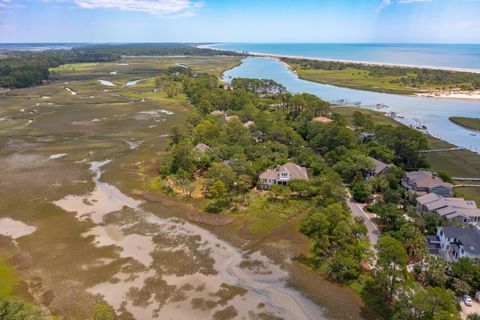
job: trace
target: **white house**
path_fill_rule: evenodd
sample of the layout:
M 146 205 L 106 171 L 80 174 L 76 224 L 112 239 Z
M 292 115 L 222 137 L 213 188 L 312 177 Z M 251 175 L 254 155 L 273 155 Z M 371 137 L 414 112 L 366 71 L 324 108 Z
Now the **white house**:
M 480 232 L 473 228 L 462 228 L 446 226 L 442 227 L 437 227 L 437 232 L 436 236 L 428 236 L 428 247 L 431 253 L 441 255 L 446 259 L 452 261 L 457 261 L 460 257 L 473 258 L 480 258 Z
M 257 186 L 260 189 L 266 190 L 272 185 L 277 184 L 287 186 L 289 181 L 294 180 L 307 180 L 308 176 L 306 168 L 299 166 L 295 163 L 289 162 L 274 169 L 268 170 L 259 175 L 259 182 Z

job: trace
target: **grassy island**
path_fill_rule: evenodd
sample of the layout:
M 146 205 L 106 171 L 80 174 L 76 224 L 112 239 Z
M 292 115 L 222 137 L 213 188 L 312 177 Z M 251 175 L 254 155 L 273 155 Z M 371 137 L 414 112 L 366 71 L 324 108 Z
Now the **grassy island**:
M 451 117 L 448 119 L 458 125 L 462 126 L 469 129 L 480 131 L 480 118 L 457 117 L 456 117 Z
M 282 61 L 286 63 L 298 74 L 300 78 L 310 81 L 355 89 L 379 92 L 399 94 L 411 94 L 442 91 L 471 90 L 476 90 L 480 88 L 480 74 L 443 70 L 439 70 L 398 66 L 377 65 L 357 63 L 337 62 L 300 59 L 283 58 Z

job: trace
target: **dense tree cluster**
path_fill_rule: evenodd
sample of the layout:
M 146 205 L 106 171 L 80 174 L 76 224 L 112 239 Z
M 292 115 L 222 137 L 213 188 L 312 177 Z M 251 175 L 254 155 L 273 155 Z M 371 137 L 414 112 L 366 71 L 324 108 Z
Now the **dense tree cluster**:
M 308 168 L 310 179 L 289 181 L 288 187 L 275 185 L 270 188 L 271 201 L 287 201 L 291 198 L 309 200 L 310 206 L 300 223 L 300 231 L 312 239 L 312 255 L 307 261 L 324 270 L 331 279 L 342 282 L 361 281 L 369 292 L 380 299 L 388 311 L 388 317 L 396 319 L 438 319 L 447 315 L 454 319 L 458 314 L 454 308 L 453 291 L 470 290 L 465 284 L 470 273 L 463 271 L 453 277 L 446 274 L 446 266 L 430 258 L 426 250 L 425 235 L 440 223 L 426 216 L 413 219 L 409 216 L 414 200 L 402 187 L 400 182 L 405 170 L 418 169 L 427 165 L 420 150 L 427 148 L 426 138 L 413 129 L 402 126 L 376 125 L 370 116 L 356 112 L 350 127 L 347 120 L 332 112 L 327 104 L 314 96 L 306 94 L 292 95 L 288 93 L 265 94 L 265 89 L 258 90 L 260 86 L 277 87 L 274 82 L 249 79 L 237 79 L 231 87 L 220 85 L 214 76 L 169 70 L 158 77 L 157 84 L 165 89 L 167 83 L 178 83 L 195 107 L 186 126 L 172 127 L 170 149 L 161 171 L 162 176 L 175 182 L 177 187 L 191 194 L 195 180 L 202 182 L 202 191 L 206 202 L 204 210 L 215 213 L 234 209 L 239 205 L 248 206 L 248 193 L 257 184 L 259 175 L 262 171 L 290 161 Z M 368 208 L 377 214 L 382 224 L 383 234 L 376 247 L 378 254 L 375 267 L 370 273 L 362 267 L 371 255 L 365 227 L 361 221 L 353 218 L 346 203 L 347 195 L 344 183 L 351 186 L 352 196 L 360 202 L 375 200 Z M 371 156 L 392 164 L 384 174 L 372 176 L 373 164 Z M 411 262 L 422 266 L 414 276 L 425 288 L 419 287 L 405 267 Z M 312 121 L 319 114 L 335 120 L 327 123 Z M 424 302 L 426 293 L 430 302 L 438 306 L 432 309 Z M 364 132 L 372 133 L 367 140 L 361 138 Z
M 120 45 L 116 44 L 114 45 L 92 45 L 77 47 L 67 50 L 49 50 L 41 52 L 19 51 L 10 51 L 6 52 L 7 58 L 0 60 L 0 87 L 13 88 L 23 88 L 38 85 L 49 80 L 51 76 L 48 69 L 69 63 L 101 62 L 120 60 L 122 55 L 129 55 L 138 56 L 142 55 L 161 56 L 186 55 L 207 56 L 220 55 L 239 55 L 233 52 L 198 48 L 192 45 L 184 44 L 130 44 Z M 170 91 L 176 92 L 178 88 L 170 88 Z
M 81 47 L 76 47 L 72 49 L 73 52 L 82 55 L 88 54 L 89 55 L 95 55 L 93 54 L 102 55 L 109 54 L 131 56 L 215 56 L 217 55 L 236 56 L 241 54 L 231 51 L 216 50 L 205 48 L 199 48 L 194 45 L 196 44 L 178 43 L 137 43 L 133 44 L 107 44 L 89 45 Z
M 15 88 L 23 88 L 41 84 L 45 81 L 50 80 L 51 75 L 49 69 L 63 64 L 72 63 L 102 61 L 110 61 L 119 59 L 119 56 L 110 53 L 100 54 L 81 54 L 77 52 L 62 50 L 53 50 L 42 52 L 11 52 L 9 57 L 4 59 L 0 59 L 0 87 Z
M 388 66 L 354 63 L 327 61 L 320 61 L 308 59 L 299 60 L 295 59 L 284 58 L 283 60 L 289 64 L 304 70 L 345 70 L 350 68 L 364 71 L 368 71 L 369 76 L 376 78 L 391 77 L 397 77 L 390 82 L 397 83 L 412 87 L 416 87 L 422 85 L 455 85 L 465 89 L 480 89 L 480 75 L 475 73 L 444 70 L 440 70 L 421 68 L 415 68 L 396 66 Z

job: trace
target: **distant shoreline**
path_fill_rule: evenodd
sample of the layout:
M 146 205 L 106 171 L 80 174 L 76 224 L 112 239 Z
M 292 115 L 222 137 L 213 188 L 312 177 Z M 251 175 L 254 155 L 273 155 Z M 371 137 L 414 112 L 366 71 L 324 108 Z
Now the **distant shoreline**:
M 465 90 L 441 90 L 421 91 L 414 93 L 401 93 L 384 91 L 372 89 L 362 88 L 361 89 L 348 86 L 343 86 L 330 82 L 320 82 L 309 79 L 305 79 L 298 74 L 295 69 L 281 59 L 286 58 L 300 60 L 324 61 L 331 62 L 348 63 L 371 66 L 381 66 L 407 68 L 435 70 L 442 70 L 454 72 L 465 72 L 477 74 L 480 74 L 480 70 L 474 69 L 451 68 L 447 67 L 422 66 L 414 65 L 391 64 L 387 63 L 378 63 L 355 61 L 336 59 L 312 58 L 300 56 L 277 55 L 273 54 L 266 54 L 254 52 L 247 52 L 247 55 L 257 57 L 267 58 L 276 60 L 288 67 L 290 71 L 296 74 L 301 79 L 308 81 L 319 83 L 332 85 L 340 87 L 345 87 L 360 90 L 376 92 L 414 96 L 432 98 L 449 99 L 471 101 L 480 101 L 480 91 L 478 90 L 469 91 Z M 242 53 L 242 51 L 227 50 L 218 48 L 212 48 L 211 46 L 216 44 L 207 44 L 197 46 L 198 48 L 202 48 L 223 51 L 228 51 Z
M 355 60 L 334 59 L 330 58 L 309 57 L 296 55 L 291 55 L 271 54 L 256 52 L 249 52 L 248 50 L 247 54 L 253 56 L 272 58 L 286 58 L 302 60 L 309 60 L 330 62 L 349 63 L 364 65 L 375 66 L 382 66 L 397 67 L 410 68 L 421 69 L 440 70 L 458 72 L 476 73 L 480 74 L 480 69 L 457 68 L 455 67 L 431 66 L 424 65 L 402 64 L 394 63 L 378 62 L 374 62 Z M 213 50 L 224 51 L 229 51 L 239 53 L 243 52 L 239 50 L 233 50 L 223 49 L 211 47 L 216 44 L 210 44 L 198 45 L 197 48 L 209 49 Z

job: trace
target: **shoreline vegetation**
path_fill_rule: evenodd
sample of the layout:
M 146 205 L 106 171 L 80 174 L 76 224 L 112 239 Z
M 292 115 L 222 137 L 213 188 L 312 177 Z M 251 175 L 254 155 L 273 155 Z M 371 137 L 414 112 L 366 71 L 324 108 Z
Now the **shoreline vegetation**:
M 134 259 L 119 257 L 122 251 L 137 247 L 138 243 L 129 245 L 137 235 L 143 238 L 152 234 L 151 224 L 133 225 L 138 217 L 128 208 L 106 214 L 105 224 L 117 226 L 105 230 L 118 230 L 111 236 L 118 240 L 118 231 L 127 242 L 97 247 L 96 239 L 109 239 L 110 235 L 84 238 L 85 231 L 103 229 L 89 221 L 79 222 L 75 216 L 50 203 L 51 199 L 64 199 L 70 195 L 88 195 L 92 190 L 91 173 L 84 161 L 113 160 L 103 171 L 101 181 L 117 187 L 124 193 L 140 198 L 135 190 L 148 191 L 150 200 L 145 196 L 145 208 L 161 217 L 195 220 L 188 212 L 206 216 L 191 206 L 196 204 L 196 198 L 183 204 L 157 190 L 155 182 L 171 126 L 184 124 L 193 110 L 182 88 L 175 79 L 191 72 L 202 75 L 198 78 L 212 81 L 214 88 L 228 96 L 224 103 L 239 101 L 243 106 L 251 95 L 239 97 L 217 80 L 221 73 L 240 64 L 241 57 L 202 57 L 179 58 L 156 57 L 152 58 L 124 58 L 119 62 L 91 63 L 67 65 L 58 69 L 58 79 L 46 85 L 9 91 L 3 95 L 0 126 L 3 141 L 12 141 L 12 148 L 6 149 L 0 160 L 6 171 L 4 179 L 10 182 L 3 190 L 7 195 L 0 202 L 11 210 L 4 214 L 38 227 L 31 235 L 16 239 L 20 246 L 0 250 L 8 261 L 19 252 L 28 257 L 27 266 L 14 265 L 20 279 L 30 286 L 32 274 L 44 284 L 39 288 L 35 279 L 35 297 L 25 296 L 26 301 L 35 302 L 63 317 L 90 319 L 95 303 L 112 304 L 111 299 L 121 299 L 120 294 L 129 290 L 129 280 L 122 281 L 123 276 L 131 278 L 143 275 L 143 266 L 139 271 Z M 267 193 L 250 199 L 250 211 L 235 212 L 230 217 L 236 220 L 231 224 L 207 225 L 199 220 L 201 228 L 210 230 L 221 238 L 255 254 L 242 265 L 246 272 L 258 272 L 255 278 L 268 271 L 256 252 L 261 252 L 279 266 L 289 265 L 291 284 L 324 307 L 333 318 L 359 317 L 366 314 L 368 319 L 376 319 L 375 315 L 350 288 L 327 281 L 322 273 L 289 259 L 309 254 L 311 240 L 300 233 L 298 226 L 301 215 L 305 213 L 309 201 L 292 199 L 271 201 Z M 177 238 L 168 241 L 160 234 L 154 238 L 156 247 L 151 270 L 159 266 L 178 277 L 212 267 L 210 256 L 196 250 L 196 240 Z M 182 283 L 174 282 L 178 289 L 165 291 L 159 297 L 154 293 L 165 288 L 160 276 L 155 273 L 138 290 L 123 296 L 128 302 L 125 315 L 132 310 L 131 301 L 141 301 L 164 304 L 166 299 L 181 299 L 174 303 L 204 319 L 216 311 L 199 309 L 189 301 L 201 295 L 216 301 L 209 293 L 215 293 L 217 280 L 213 281 L 213 288 L 204 287 L 203 292 L 185 291 L 186 297 L 176 295 Z M 273 135 L 287 143 L 290 133 L 283 133 L 283 127 L 275 126 L 277 119 L 267 120 Z M 27 177 L 20 172 L 28 165 L 16 166 L 13 162 L 19 157 L 34 162 Z M 271 154 L 278 159 L 287 156 L 285 147 L 276 144 L 271 146 Z M 253 313 L 270 319 L 269 306 L 252 305 Z M 143 79 L 154 73 L 169 76 L 143 81 L 134 86 L 122 85 L 133 79 Z M 94 301 L 86 289 L 97 286 L 105 297 L 96 296 Z M 187 246 L 185 254 L 176 250 L 172 256 L 169 247 L 178 244 Z M 16 202 L 20 188 L 23 197 L 36 200 L 23 205 Z M 233 117 L 231 133 L 244 132 Z M 117 86 L 107 88 L 99 83 L 98 78 L 110 81 Z M 87 200 L 84 206 L 108 205 L 108 203 Z M 61 154 L 65 156 L 47 161 L 38 160 Z M 16 154 L 17 147 L 23 149 L 28 155 Z M 112 282 L 119 291 L 107 290 Z M 236 152 L 235 148 L 227 148 L 226 155 Z M 343 301 L 344 308 L 339 310 L 338 300 Z M 62 187 L 50 187 L 60 180 Z M 78 93 L 73 95 L 66 91 L 66 87 Z M 198 127 L 198 134 L 209 134 Z M 65 141 L 64 136 L 77 138 Z M 62 246 L 53 246 L 59 239 Z M 51 231 L 60 225 L 62 230 Z M 44 291 L 49 298 L 43 301 Z M 51 256 L 60 257 L 52 262 Z M 122 271 L 120 279 L 115 275 Z M 218 254 L 214 248 L 211 255 Z M 188 65 L 188 69 L 177 65 Z M 255 152 L 262 153 L 262 147 Z
M 445 70 L 396 66 L 355 63 L 335 62 L 300 59 L 280 58 L 285 63 L 302 79 L 320 83 L 361 90 L 397 94 L 416 95 L 430 97 L 468 99 L 480 99 L 480 74 L 474 73 Z
M 185 197 L 196 193 L 195 206 L 206 213 L 230 215 L 255 220 L 266 212 L 273 212 L 269 220 L 250 232 L 268 234 L 276 220 L 283 215 L 295 217 L 299 223 L 299 230 L 312 241 L 311 252 L 300 259 L 302 263 L 324 274 L 331 280 L 348 285 L 359 293 L 379 314 L 388 319 L 400 319 L 412 312 L 431 312 L 432 317 L 444 311 L 452 319 L 458 319 L 458 312 L 454 305 L 454 297 L 460 293 L 451 283 L 463 278 L 462 272 L 451 276 L 450 282 L 427 278 L 431 272 L 443 272 L 432 265 L 422 265 L 422 261 L 433 259 L 425 248 L 425 237 L 443 223 L 414 213 L 415 198 L 399 185 L 404 172 L 431 168 L 447 179 L 452 179 L 437 164 L 429 165 L 430 156 L 424 151 L 448 144 L 395 121 L 384 114 L 355 109 L 333 108 L 315 96 L 307 94 L 289 94 L 281 85 L 269 80 L 235 78 L 230 85 L 218 87 L 213 79 L 200 74 L 177 76 L 170 74 L 161 76 L 163 80 L 183 83 L 184 90 L 194 109 L 186 125 L 171 129 L 169 149 L 160 172 L 161 179 L 173 181 Z M 264 191 L 258 189 L 259 176 L 268 169 L 277 167 L 287 162 L 298 164 L 309 172 L 309 179 L 292 181 L 285 185 L 272 184 Z M 376 253 L 370 251 L 367 238 L 367 230 L 360 219 L 354 219 L 346 203 L 345 184 L 351 188 L 353 199 L 361 203 L 369 203 L 365 208 L 375 216 L 382 235 L 375 246 Z M 411 295 L 420 300 L 427 299 L 430 294 L 443 296 L 443 310 L 427 310 L 411 301 Z M 372 177 L 372 158 L 379 159 L 390 166 L 388 173 Z M 466 158 L 474 167 L 479 156 L 472 153 L 472 158 Z M 458 157 L 445 153 L 446 165 Z M 477 288 L 473 286 L 463 290 L 468 294 Z M 415 265 L 414 271 L 407 272 L 407 265 Z M 315 121 L 318 117 L 330 121 Z M 370 264 L 377 255 L 377 262 Z M 361 139 L 368 132 L 367 139 Z
M 57 71 L 65 73 L 61 79 L 78 78 L 78 73 L 89 71 L 90 84 L 77 80 L 74 89 L 80 88 L 80 96 L 63 98 L 77 99 L 93 89 L 104 99 L 116 97 L 119 108 L 129 109 L 134 97 L 145 110 L 134 114 L 136 121 L 151 121 L 152 127 L 129 128 L 133 131 L 156 129 L 161 110 L 150 110 L 169 103 L 178 108 L 177 103 L 188 105 L 189 118 L 170 127 L 169 133 L 161 133 L 170 140 L 166 152 L 159 154 L 156 146 L 160 132 L 154 135 L 149 132 L 142 136 L 149 148 L 140 147 L 140 153 L 127 153 L 128 161 L 118 155 L 114 180 L 128 186 L 132 183 L 124 175 L 124 163 L 136 163 L 128 167 L 130 175 L 137 164 L 144 190 L 177 195 L 196 208 L 214 215 L 222 214 L 235 219 L 232 223 L 215 225 L 231 235 L 255 240 L 255 249 L 269 242 L 287 242 L 304 247 L 293 263 L 314 270 L 317 276 L 307 280 L 314 282 L 325 275 L 334 282 L 346 284 L 355 291 L 384 318 L 404 319 L 413 311 L 434 316 L 441 313 L 457 320 L 457 312 L 453 304 L 457 281 L 463 281 L 460 289 L 469 292 L 480 289 L 478 282 L 465 283 L 468 277 L 460 270 L 447 278 L 437 263 L 422 265 L 423 258 L 427 258 L 424 238 L 433 222 L 413 214 L 413 200 L 399 184 L 404 170 L 415 170 L 427 167 L 456 176 L 480 174 L 479 155 L 464 151 L 423 154 L 421 150 L 439 148 L 450 144 L 421 133 L 375 111 L 346 108 L 333 108 L 316 96 L 305 94 L 292 95 L 280 84 L 270 80 L 234 79 L 231 85 L 221 83 L 213 63 L 200 69 L 196 61 L 186 68 L 177 64 L 158 65 L 157 77 L 124 92 L 127 86 L 118 89 L 114 96 L 97 83 L 94 69 L 102 65 L 81 65 L 85 70 L 75 69 L 73 64 Z M 369 209 L 376 214 L 383 234 L 376 248 L 378 253 L 377 266 L 371 263 L 375 254 L 370 249 L 366 229 L 361 220 L 353 218 L 346 203 L 345 185 L 351 185 L 353 197 L 360 202 L 376 199 Z M 259 174 L 291 160 L 309 171 L 309 180 L 291 181 L 287 187 L 276 185 L 265 192 L 256 190 Z M 372 157 L 391 165 L 391 172 L 371 178 L 373 168 Z M 102 127 L 105 118 L 90 120 L 86 127 L 97 125 L 105 129 L 109 128 L 108 122 Z M 363 317 L 376 320 L 376 313 L 365 307 Z M 375 134 L 372 140 L 359 140 L 364 132 Z M 439 308 L 432 310 L 428 305 L 436 302 L 441 301 Z M 407 263 L 415 264 L 414 272 L 407 272 Z M 328 118 L 327 122 L 311 121 L 319 117 Z M 296 248 L 286 256 L 290 258 L 300 250 Z M 144 163 L 154 157 L 152 168 Z M 110 63 L 106 70 L 111 72 L 116 65 Z M 110 118 L 120 117 L 116 110 Z M 227 61 L 231 67 L 237 61 Z M 58 90 L 65 93 L 57 81 Z M 105 107 L 113 103 L 105 100 Z M 116 81 L 111 73 L 109 80 Z M 282 247 L 270 247 L 276 251 Z
M 284 63 L 303 80 L 353 89 L 385 93 L 423 96 L 427 97 L 472 100 L 480 100 L 480 70 L 431 66 L 397 64 L 322 58 L 269 54 L 253 52 L 243 52 L 231 51 L 239 54 L 276 59 Z M 197 46 L 199 48 L 208 48 L 214 50 L 223 50 L 214 48 L 209 44 Z
M 449 120 L 454 123 L 461 126 L 471 130 L 480 131 L 480 118 L 457 117 L 450 117 Z

